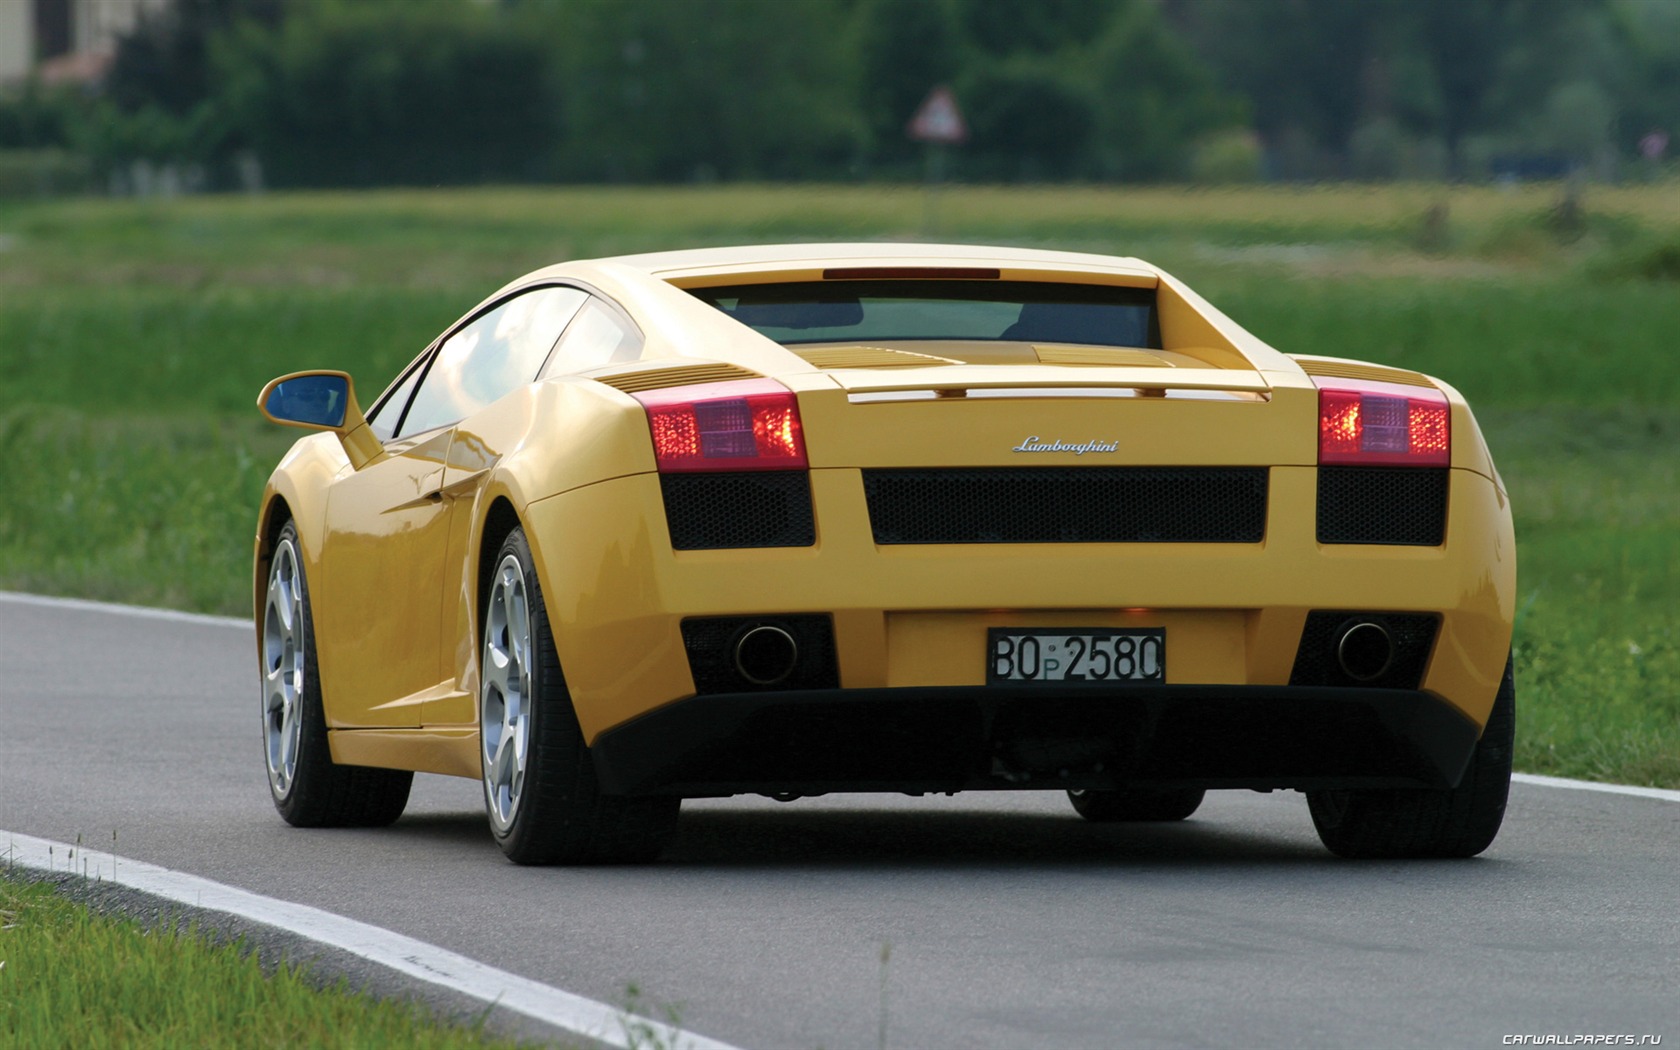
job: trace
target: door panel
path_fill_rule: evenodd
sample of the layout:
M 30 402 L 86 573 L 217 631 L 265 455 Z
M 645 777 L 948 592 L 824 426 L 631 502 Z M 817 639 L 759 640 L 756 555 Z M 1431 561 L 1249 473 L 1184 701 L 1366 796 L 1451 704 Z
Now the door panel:
M 477 561 L 470 547 L 475 513 L 484 514 L 478 498 L 500 456 L 470 419 L 456 429 L 441 479 L 443 499 L 457 507 L 450 529 L 443 582 L 447 597 L 439 624 L 439 647 L 456 687 L 426 699 L 421 720 L 427 726 L 476 724 L 478 719 L 477 624 L 478 601 L 473 570 Z M 515 410 L 496 414 L 501 417 L 522 415 Z
M 437 498 L 452 431 L 448 429 L 387 447 L 388 457 L 334 482 L 328 499 L 321 579 L 314 589 L 317 645 L 328 721 L 331 726 L 420 726 L 423 696 L 448 676 L 439 643 L 444 595 L 444 562 L 454 501 Z

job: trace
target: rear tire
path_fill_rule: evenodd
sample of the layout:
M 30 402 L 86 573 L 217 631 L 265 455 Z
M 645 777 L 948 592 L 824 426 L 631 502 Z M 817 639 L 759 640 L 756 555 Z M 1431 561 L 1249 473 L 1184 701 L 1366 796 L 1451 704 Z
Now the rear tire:
M 1449 790 L 1330 790 L 1306 792 L 1311 815 L 1323 845 L 1336 855 L 1349 858 L 1463 858 L 1479 854 L 1491 844 L 1499 831 L 1505 810 L 1512 767 L 1515 716 L 1514 682 L 1510 658 L 1490 716 L 1459 786 Z
M 261 640 L 265 761 L 272 798 L 282 818 L 297 827 L 385 826 L 399 818 L 407 804 L 413 772 L 340 765 L 332 761 L 322 703 L 310 601 L 297 529 L 289 520 L 279 534 L 271 561 Z
M 603 795 L 560 668 L 552 633 L 527 540 L 517 527 L 499 549 L 489 584 L 481 650 L 480 731 L 484 795 L 492 833 L 505 855 L 518 864 L 646 863 L 656 859 L 675 829 L 681 798 Z
M 1094 822 L 1158 822 L 1183 820 L 1193 814 L 1204 800 L 1205 791 L 1201 789 L 1132 789 L 1128 790 L 1070 790 L 1067 794 L 1076 812 L 1086 820 Z

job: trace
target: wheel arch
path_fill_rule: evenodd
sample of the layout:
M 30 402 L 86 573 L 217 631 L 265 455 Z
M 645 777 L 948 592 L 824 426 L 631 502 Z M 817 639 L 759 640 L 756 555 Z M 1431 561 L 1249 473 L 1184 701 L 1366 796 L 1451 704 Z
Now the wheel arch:
M 260 508 L 255 539 L 253 566 L 253 616 L 260 629 L 267 594 L 268 576 L 280 534 L 286 523 L 294 518 L 290 504 L 284 495 L 271 491 L 265 498 Z
M 349 465 L 333 434 L 319 434 L 299 439 L 267 481 L 261 500 L 254 540 L 253 577 L 253 613 L 255 622 L 260 625 L 266 595 L 267 575 L 278 534 L 287 521 L 295 521 L 306 574 L 310 579 L 318 576 L 325 521 L 328 486 Z
M 474 597 L 474 619 L 478 640 L 482 639 L 490 585 L 496 556 L 509 535 L 517 528 L 523 527 L 523 521 L 511 498 L 499 492 L 491 497 L 480 526 L 472 593 Z

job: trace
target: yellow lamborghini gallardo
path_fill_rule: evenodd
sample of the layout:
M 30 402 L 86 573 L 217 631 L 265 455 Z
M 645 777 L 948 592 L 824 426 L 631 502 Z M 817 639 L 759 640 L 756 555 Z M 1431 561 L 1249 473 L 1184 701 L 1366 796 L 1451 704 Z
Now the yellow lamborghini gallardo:
M 401 815 L 414 770 L 479 778 L 495 840 L 518 863 L 652 860 L 673 831 L 683 797 L 1052 788 L 1090 821 L 1177 820 L 1192 814 L 1208 789 L 1303 790 L 1324 845 L 1345 856 L 1471 856 L 1488 847 L 1501 823 L 1512 762 L 1514 539 L 1506 493 L 1466 401 L 1445 382 L 1407 369 L 1272 349 L 1164 272 L 1135 259 L 1010 248 L 831 244 L 698 250 L 565 263 L 524 276 L 487 298 L 436 339 L 364 410 L 346 373 L 303 371 L 270 382 L 258 405 L 274 421 L 323 431 L 298 440 L 266 485 L 255 538 L 254 602 L 267 773 L 278 811 L 293 825 L 385 824 Z

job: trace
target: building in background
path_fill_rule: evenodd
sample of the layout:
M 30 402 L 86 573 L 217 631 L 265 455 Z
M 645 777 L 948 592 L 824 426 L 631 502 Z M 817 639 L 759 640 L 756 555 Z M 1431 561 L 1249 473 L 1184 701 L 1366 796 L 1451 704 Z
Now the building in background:
M 136 25 L 145 12 L 164 9 L 172 0 L 0 0 L 0 84 L 19 82 L 33 74 L 46 83 L 85 83 L 97 81 L 108 68 L 114 55 L 117 39 Z

